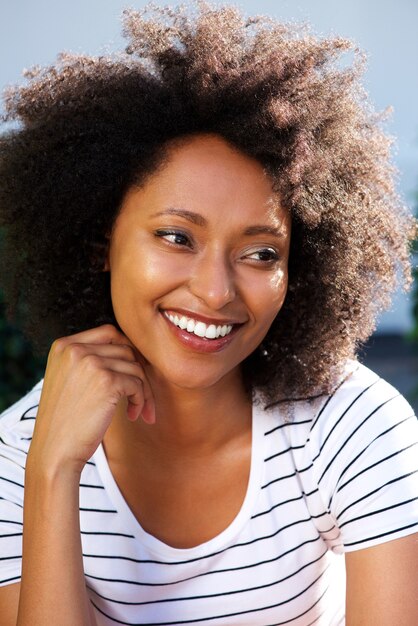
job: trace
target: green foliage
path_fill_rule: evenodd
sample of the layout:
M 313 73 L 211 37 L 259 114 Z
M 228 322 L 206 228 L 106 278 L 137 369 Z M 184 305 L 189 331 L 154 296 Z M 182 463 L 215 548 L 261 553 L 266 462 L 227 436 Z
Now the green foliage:
M 42 378 L 45 369 L 46 359 L 35 355 L 30 344 L 19 330 L 7 321 L 5 315 L 5 305 L 2 293 L 0 291 L 0 412 L 5 409 L 25 394 L 36 382 Z

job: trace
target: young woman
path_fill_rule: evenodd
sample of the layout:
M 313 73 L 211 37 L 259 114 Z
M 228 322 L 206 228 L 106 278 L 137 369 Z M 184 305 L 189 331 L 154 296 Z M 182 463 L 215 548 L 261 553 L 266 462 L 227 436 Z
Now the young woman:
M 415 225 L 395 193 L 388 141 L 358 82 L 362 60 L 343 70 L 339 57 L 353 45 L 342 39 L 320 40 L 298 28 L 263 18 L 244 19 L 238 10 L 201 4 L 198 12 L 152 8 L 125 13 L 125 31 L 130 40 L 126 53 L 112 58 L 62 57 L 54 67 L 29 73 L 29 84 L 6 94 L 6 118 L 20 123 L 0 141 L 1 219 L 6 235 L 2 255 L 4 289 L 12 306 L 22 298 L 27 310 L 26 332 L 41 347 L 53 339 L 44 380 L 0 418 L 0 621 L 3 626 L 89 626 L 149 624 L 290 625 L 411 626 L 417 621 L 418 424 L 408 403 L 387 383 L 355 360 L 356 350 L 373 330 L 376 313 L 387 303 L 400 268 L 409 282 L 408 244 Z

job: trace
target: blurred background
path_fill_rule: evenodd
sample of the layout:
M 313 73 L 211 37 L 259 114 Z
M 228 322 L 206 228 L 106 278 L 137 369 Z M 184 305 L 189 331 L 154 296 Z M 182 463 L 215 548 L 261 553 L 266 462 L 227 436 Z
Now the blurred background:
M 418 57 L 418 38 L 415 33 L 418 22 L 418 2 L 414 0 L 290 0 L 242 0 L 238 2 L 223 1 L 218 4 L 236 4 L 247 14 L 267 14 L 286 21 L 308 21 L 318 35 L 342 35 L 355 41 L 368 54 L 368 68 L 364 82 L 378 111 L 393 106 L 393 113 L 387 124 L 387 131 L 396 137 L 394 160 L 399 170 L 399 191 L 414 212 L 418 204 L 418 74 L 416 68 Z M 0 3 L 0 91 L 10 84 L 23 83 L 22 70 L 31 66 L 52 64 L 60 50 L 97 55 L 120 49 L 124 46 L 121 31 L 120 15 L 126 6 L 145 7 L 146 1 L 100 0 L 19 0 Z M 396 293 L 391 310 L 381 316 L 375 333 L 359 355 L 360 360 L 391 382 L 405 395 L 417 411 L 418 406 L 418 274 L 415 268 L 416 281 L 414 291 L 408 295 Z M 45 363 L 45 355 L 34 355 L 30 346 L 16 327 L 5 321 L 5 304 L 0 292 L 0 412 L 16 400 L 41 378 Z M 418 257 L 418 244 L 414 264 Z M 167 4 L 160 0 L 156 4 Z

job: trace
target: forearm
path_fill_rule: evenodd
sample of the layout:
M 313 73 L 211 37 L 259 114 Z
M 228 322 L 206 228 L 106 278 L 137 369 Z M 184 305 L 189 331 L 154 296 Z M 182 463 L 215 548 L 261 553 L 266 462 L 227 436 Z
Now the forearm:
M 57 626 L 94 626 L 89 613 L 89 602 L 86 590 L 83 570 L 79 518 L 79 486 L 76 472 L 59 469 L 46 471 L 28 459 L 25 484 L 22 578 L 17 626 L 43 626 L 50 624 Z

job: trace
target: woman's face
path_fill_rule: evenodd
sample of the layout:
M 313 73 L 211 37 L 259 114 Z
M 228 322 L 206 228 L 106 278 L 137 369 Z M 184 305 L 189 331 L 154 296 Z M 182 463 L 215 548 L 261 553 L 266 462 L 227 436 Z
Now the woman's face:
M 239 376 L 239 365 L 261 342 L 282 305 L 286 294 L 290 228 L 290 217 L 273 192 L 271 182 L 259 162 L 239 152 L 217 135 L 198 135 L 170 148 L 169 161 L 140 188 L 132 187 L 126 195 L 112 233 L 106 270 L 111 271 L 111 293 L 115 316 L 122 330 L 147 361 L 147 366 L 159 378 L 183 388 L 208 388 L 227 376 Z

